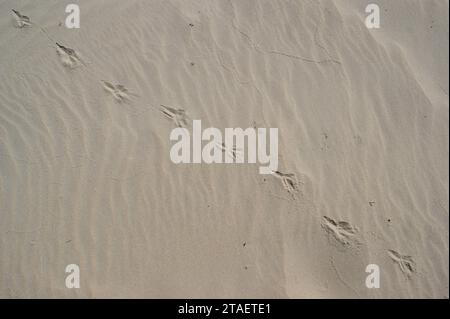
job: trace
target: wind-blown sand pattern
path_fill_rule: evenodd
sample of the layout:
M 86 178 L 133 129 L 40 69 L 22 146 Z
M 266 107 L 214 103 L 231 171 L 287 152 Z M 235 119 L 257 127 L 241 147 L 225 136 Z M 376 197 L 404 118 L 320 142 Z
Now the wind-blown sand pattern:
M 449 205 L 448 0 L 380 0 L 381 29 L 367 29 L 364 23 L 367 1 L 357 0 L 154 0 L 80 0 L 81 29 L 69 29 L 64 26 L 66 1 L 2 0 L 0 10 L 0 298 L 61 297 L 244 298 L 448 298 L 449 266 Z M 194 119 L 201 119 L 204 127 L 270 127 L 279 128 L 279 170 L 271 176 L 258 174 L 257 164 L 173 164 L 169 158 L 171 129 L 190 126 Z M 80 265 L 80 289 L 65 288 L 65 267 L 70 264 Z M 368 289 L 365 285 L 367 264 L 377 264 L 381 270 L 380 289 Z M 234 159 L 241 150 L 218 147 Z

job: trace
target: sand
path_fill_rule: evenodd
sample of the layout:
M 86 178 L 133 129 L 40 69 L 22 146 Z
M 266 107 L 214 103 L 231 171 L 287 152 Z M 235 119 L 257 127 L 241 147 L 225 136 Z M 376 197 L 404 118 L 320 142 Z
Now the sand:
M 449 128 L 448 67 L 449 3 L 445 0 L 377 0 L 381 10 L 380 29 L 369 29 L 364 25 L 366 0 L 248 0 L 181 0 L 155 1 L 133 0 L 80 0 L 81 29 L 65 28 L 65 1 L 1 0 L 0 14 L 0 298 L 448 298 L 449 280 Z M 187 120 L 200 119 L 203 125 L 223 129 L 227 127 L 270 127 L 279 129 L 279 174 L 260 175 L 257 164 L 174 164 L 168 156 L 172 145 L 168 135 L 181 121 L 162 114 L 160 104 L 183 110 Z M 65 267 L 74 263 L 80 268 L 80 289 L 67 289 Z M 365 285 L 368 264 L 379 265 L 381 287 L 369 289 Z M 31 24 L 19 29 L 12 15 L 11 8 L 30 18 Z

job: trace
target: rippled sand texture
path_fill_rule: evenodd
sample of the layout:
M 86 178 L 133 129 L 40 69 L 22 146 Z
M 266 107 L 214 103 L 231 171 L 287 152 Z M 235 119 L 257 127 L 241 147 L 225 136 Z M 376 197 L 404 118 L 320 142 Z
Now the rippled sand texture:
M 381 29 L 371 31 L 364 26 L 366 1 L 212 0 L 145 1 L 141 0 L 80 0 L 81 29 L 65 29 L 65 1 L 2 0 L 0 10 L 0 297 L 159 297 L 392 298 L 448 298 L 449 266 L 449 208 L 448 0 L 378 0 L 381 10 Z M 258 175 L 258 165 L 175 165 L 169 159 L 169 134 L 174 127 L 192 125 L 192 119 L 201 119 L 204 127 L 279 127 L 279 169 L 273 176 Z M 66 264 L 80 265 L 81 289 L 65 288 Z M 367 264 L 380 265 L 381 288 L 366 289 Z M 30 18 L 31 24 L 17 27 L 11 8 Z

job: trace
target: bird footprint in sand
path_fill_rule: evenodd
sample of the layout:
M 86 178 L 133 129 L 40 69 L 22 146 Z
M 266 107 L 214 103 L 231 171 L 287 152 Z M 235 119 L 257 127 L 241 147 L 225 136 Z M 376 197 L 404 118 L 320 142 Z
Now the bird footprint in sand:
M 78 53 L 74 50 L 70 48 L 64 46 L 56 42 L 57 48 L 56 47 L 57 53 L 60 58 L 63 65 L 72 68 L 74 68 L 82 64 L 84 64 L 81 59 Z
M 16 23 L 17 27 L 22 28 L 26 26 L 30 26 L 31 24 L 30 18 L 27 16 L 20 14 L 20 12 L 16 10 L 12 9 L 13 15 L 16 21 Z
M 322 226 L 326 232 L 332 234 L 341 244 L 346 245 L 350 244 L 358 230 L 358 229 L 347 222 L 341 221 L 337 222 L 334 220 L 326 216 L 323 217 Z
M 284 188 L 291 194 L 297 193 L 298 189 L 298 183 L 295 174 L 287 173 L 283 173 L 279 171 L 273 171 L 273 175 L 279 179 L 280 179 L 282 183 Z
M 103 84 L 104 89 L 112 94 L 117 101 L 122 102 L 127 101 L 125 100 L 130 100 L 132 95 L 136 95 L 132 93 L 126 88 L 126 87 L 120 84 L 114 85 L 106 81 L 102 80 L 101 80 Z
M 229 156 L 235 160 L 240 156 L 242 155 L 242 150 L 237 148 L 234 146 L 230 149 L 226 147 L 225 143 L 216 143 L 216 147 Z
M 163 105 L 161 105 L 161 109 L 160 110 L 164 115 L 175 123 L 177 127 L 186 127 L 188 122 L 188 117 L 185 110 L 181 109 L 178 109 L 170 107 Z
M 409 278 L 415 271 L 415 263 L 412 258 L 411 256 L 403 255 L 402 255 L 397 252 L 393 250 L 388 250 L 389 257 L 397 264 L 398 264 L 402 272 Z

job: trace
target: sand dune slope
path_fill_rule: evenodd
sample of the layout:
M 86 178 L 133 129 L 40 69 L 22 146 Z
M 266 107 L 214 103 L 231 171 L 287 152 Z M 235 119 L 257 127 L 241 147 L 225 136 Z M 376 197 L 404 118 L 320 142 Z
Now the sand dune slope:
M 449 151 L 448 56 L 448 0 L 380 0 L 382 28 L 368 30 L 364 23 L 366 1 L 238 0 L 162 1 L 80 0 L 81 29 L 65 28 L 65 3 L 55 0 L 35 1 L 2 0 L 0 10 L 0 298 L 136 297 L 341 298 L 448 298 L 449 267 L 448 162 Z M 260 175 L 256 164 L 221 165 L 193 164 L 176 165 L 170 160 L 170 131 L 179 124 L 190 126 L 192 119 L 201 119 L 204 127 L 267 127 L 279 128 L 279 174 Z M 80 266 L 81 288 L 67 290 L 65 268 L 69 263 Z M 366 288 L 366 265 L 377 264 L 382 272 L 380 289 Z M 15 9 L 30 18 L 31 24 L 18 28 L 10 9 Z M 161 105 L 182 110 L 177 116 L 164 114 Z

